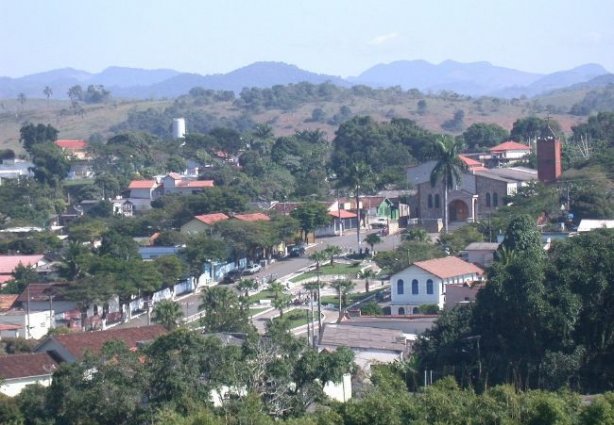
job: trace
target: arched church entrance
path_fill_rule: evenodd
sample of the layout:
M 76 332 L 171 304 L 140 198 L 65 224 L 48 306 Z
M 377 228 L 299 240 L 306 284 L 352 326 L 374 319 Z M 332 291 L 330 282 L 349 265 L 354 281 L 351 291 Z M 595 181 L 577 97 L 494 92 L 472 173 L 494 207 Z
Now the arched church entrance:
M 449 203 L 449 215 L 450 221 L 466 221 L 469 216 L 469 209 L 467 205 L 464 201 L 460 200 L 455 200 Z

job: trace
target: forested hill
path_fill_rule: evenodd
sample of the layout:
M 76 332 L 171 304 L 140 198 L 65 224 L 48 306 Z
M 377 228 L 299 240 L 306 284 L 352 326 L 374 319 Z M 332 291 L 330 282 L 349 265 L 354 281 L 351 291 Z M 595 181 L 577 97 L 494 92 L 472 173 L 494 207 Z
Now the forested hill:
M 516 99 L 508 100 L 490 97 L 473 98 L 450 92 L 431 95 L 415 90 L 404 90 L 400 88 L 375 89 L 365 86 L 342 87 L 329 83 L 300 83 L 268 88 L 247 88 L 238 95 L 231 91 L 215 91 L 193 86 L 186 94 L 175 99 L 138 101 L 125 101 L 117 99 L 112 92 L 103 92 L 82 88 L 81 97 L 76 95 L 73 101 L 22 98 L 0 102 L 0 148 L 19 149 L 18 140 L 19 129 L 25 122 L 41 122 L 51 124 L 58 129 L 62 138 L 106 139 L 120 132 L 132 130 L 144 131 L 163 138 L 169 137 L 172 118 L 186 117 L 188 133 L 205 133 L 216 127 L 225 127 L 243 131 L 253 128 L 258 124 L 267 124 L 276 136 L 289 135 L 302 130 L 321 130 L 330 141 L 340 124 L 357 115 L 368 115 L 377 121 L 388 121 L 394 118 L 406 118 L 415 121 L 419 126 L 436 133 L 460 134 L 473 123 L 493 123 L 509 130 L 518 118 L 535 115 L 544 117 L 548 114 L 561 125 L 562 131 L 569 133 L 573 125 L 586 121 L 585 117 L 567 113 L 572 105 L 567 94 L 564 102 L 558 103 L 558 99 Z

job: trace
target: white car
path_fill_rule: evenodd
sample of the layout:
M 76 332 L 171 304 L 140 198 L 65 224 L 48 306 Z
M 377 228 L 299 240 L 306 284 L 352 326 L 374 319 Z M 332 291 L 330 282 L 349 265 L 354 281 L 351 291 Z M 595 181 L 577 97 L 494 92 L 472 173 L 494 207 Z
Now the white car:
M 244 269 L 244 273 L 247 274 L 253 274 L 258 273 L 262 269 L 261 265 L 257 263 L 254 263 L 249 265 Z

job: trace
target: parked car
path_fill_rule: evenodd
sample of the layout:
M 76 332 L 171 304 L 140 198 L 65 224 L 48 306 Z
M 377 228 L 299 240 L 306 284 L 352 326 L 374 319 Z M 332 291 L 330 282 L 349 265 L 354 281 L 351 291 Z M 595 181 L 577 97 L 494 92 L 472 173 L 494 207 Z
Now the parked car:
M 299 257 L 305 254 L 305 248 L 302 246 L 296 245 L 298 246 L 294 246 L 290 249 L 289 256 L 292 257 Z
M 234 269 L 225 274 L 221 283 L 228 284 L 234 283 L 240 280 L 243 271 L 240 269 Z
M 257 263 L 252 263 L 245 268 L 244 271 L 245 274 L 253 274 L 257 273 L 262 270 L 262 267 Z

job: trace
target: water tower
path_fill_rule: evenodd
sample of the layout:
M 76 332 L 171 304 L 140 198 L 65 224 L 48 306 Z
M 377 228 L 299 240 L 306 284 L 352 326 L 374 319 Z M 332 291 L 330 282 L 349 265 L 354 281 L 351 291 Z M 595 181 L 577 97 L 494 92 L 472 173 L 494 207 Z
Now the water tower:
M 186 133 L 186 129 L 185 118 L 174 118 L 172 124 L 172 135 L 173 139 L 179 139 L 184 138 Z

